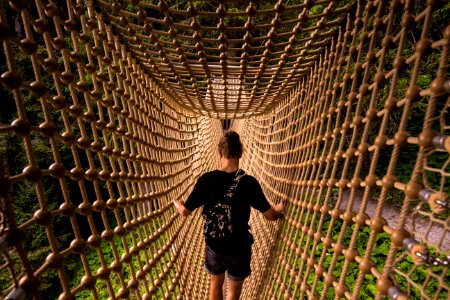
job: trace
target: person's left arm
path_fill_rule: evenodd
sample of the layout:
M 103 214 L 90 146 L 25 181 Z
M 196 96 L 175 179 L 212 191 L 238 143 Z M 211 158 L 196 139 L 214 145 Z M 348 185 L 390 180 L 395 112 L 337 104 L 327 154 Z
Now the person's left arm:
M 270 221 L 275 221 L 282 217 L 283 213 L 284 206 L 284 202 L 279 202 L 278 204 L 273 207 L 271 207 L 267 210 L 263 212 L 262 212 L 265 218 Z
M 249 183 L 252 187 L 248 188 L 252 191 L 251 204 L 252 207 L 260 211 L 267 220 L 272 221 L 277 220 L 282 217 L 284 206 L 284 202 L 279 202 L 276 206 L 271 206 L 267 200 L 258 181 L 253 177 L 249 177 Z

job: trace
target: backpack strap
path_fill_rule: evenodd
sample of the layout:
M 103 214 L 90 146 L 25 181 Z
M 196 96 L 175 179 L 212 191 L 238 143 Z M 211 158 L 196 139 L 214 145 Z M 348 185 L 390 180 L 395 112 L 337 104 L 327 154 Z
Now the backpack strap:
M 235 177 L 232 184 L 228 190 L 225 194 L 225 198 L 229 200 L 230 199 L 234 196 L 234 193 L 242 177 L 245 176 L 245 172 L 241 169 L 238 169 L 236 172 Z

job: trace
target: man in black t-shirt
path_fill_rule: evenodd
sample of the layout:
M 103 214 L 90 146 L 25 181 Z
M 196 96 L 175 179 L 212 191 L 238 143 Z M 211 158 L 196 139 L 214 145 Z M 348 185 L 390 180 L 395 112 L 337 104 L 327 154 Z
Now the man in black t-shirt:
M 282 202 L 271 208 L 257 180 L 249 175 L 241 175 L 243 171 L 239 169 L 239 160 L 242 154 L 242 145 L 237 132 L 227 131 L 219 143 L 219 149 L 221 168 L 204 174 L 199 178 L 193 190 L 185 203 L 175 200 L 174 204 L 179 213 L 183 216 L 187 216 L 195 209 L 203 205 L 203 215 L 205 219 L 205 236 L 206 240 L 205 261 L 205 269 L 211 276 L 210 291 L 210 300 L 223 299 L 222 287 L 226 270 L 228 273 L 227 300 L 239 299 L 244 280 L 250 273 L 251 247 L 253 240 L 248 223 L 250 215 L 250 208 L 252 207 L 263 213 L 264 217 L 273 222 L 281 216 L 284 206 Z M 222 207 L 224 202 L 229 212 L 230 219 L 221 224 L 230 223 L 232 230 L 228 233 L 221 233 L 225 239 L 211 238 L 206 228 L 209 222 L 214 223 L 214 217 L 218 215 L 212 211 L 218 203 Z

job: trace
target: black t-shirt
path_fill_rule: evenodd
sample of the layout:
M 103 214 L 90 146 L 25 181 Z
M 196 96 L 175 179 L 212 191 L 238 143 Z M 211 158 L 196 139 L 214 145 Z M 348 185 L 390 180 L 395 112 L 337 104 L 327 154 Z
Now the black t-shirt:
M 268 202 L 264 194 L 258 181 L 252 176 L 246 175 L 241 178 L 237 187 L 231 200 L 231 219 L 233 227 L 233 235 L 237 236 L 235 238 L 249 236 L 249 231 L 250 206 L 262 212 L 267 211 L 271 206 Z M 225 194 L 232 184 L 237 172 L 228 173 L 224 171 L 215 170 L 203 174 L 198 180 L 187 200 L 184 205 L 186 209 L 192 211 L 203 205 L 203 213 L 206 213 L 209 207 L 215 205 L 219 200 L 223 200 Z

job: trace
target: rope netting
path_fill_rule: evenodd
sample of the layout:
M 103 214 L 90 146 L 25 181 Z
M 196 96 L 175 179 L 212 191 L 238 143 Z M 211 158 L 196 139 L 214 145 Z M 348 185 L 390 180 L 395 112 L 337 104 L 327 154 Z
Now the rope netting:
M 270 203 L 287 202 L 283 220 L 271 225 L 258 213 L 251 214 L 251 229 L 254 236 L 252 273 L 245 283 L 241 299 L 336 299 L 340 298 L 443 299 L 450 298 L 450 162 L 449 1 L 414 0 L 196 1 L 82 0 L 50 1 L 0 0 L 0 84 L 0 207 L 1 297 L 8 299 L 207 299 L 209 276 L 203 270 L 202 218 L 199 210 L 186 219 L 178 217 L 171 200 L 186 198 L 197 178 L 204 172 L 218 167 L 217 143 L 222 133 L 220 118 L 241 134 L 245 150 L 240 166 L 259 180 Z

